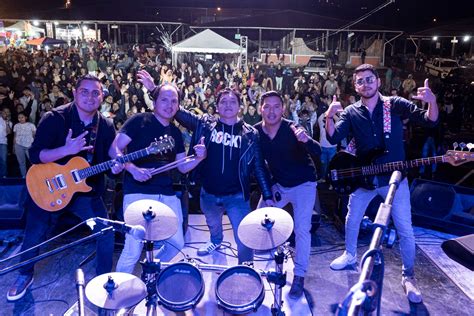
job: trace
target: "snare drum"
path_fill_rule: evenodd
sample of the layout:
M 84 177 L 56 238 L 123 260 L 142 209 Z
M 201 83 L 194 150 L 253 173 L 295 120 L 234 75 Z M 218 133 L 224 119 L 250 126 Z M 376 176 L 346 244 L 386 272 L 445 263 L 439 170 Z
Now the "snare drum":
M 156 285 L 158 300 L 158 302 L 166 308 L 172 311 L 184 311 L 195 307 L 199 302 L 203 296 L 204 292 L 204 283 L 202 274 L 199 269 L 190 263 L 180 262 L 171 265 L 161 271 L 158 277 Z
M 253 269 L 247 266 L 236 266 L 227 269 L 217 278 L 215 292 L 218 306 L 230 313 L 239 314 L 243 314 L 252 311 L 256 311 L 263 302 L 265 294 L 263 282 L 259 273 Z

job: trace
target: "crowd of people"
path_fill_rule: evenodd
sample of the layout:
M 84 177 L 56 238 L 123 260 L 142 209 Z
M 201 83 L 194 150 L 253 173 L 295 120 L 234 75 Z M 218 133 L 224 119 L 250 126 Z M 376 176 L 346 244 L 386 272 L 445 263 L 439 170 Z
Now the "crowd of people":
M 329 74 L 304 74 L 301 68 L 292 68 L 287 65 L 270 63 L 266 65 L 250 63 L 245 72 L 233 62 L 201 60 L 190 56 L 177 65 L 171 66 L 169 58 L 162 49 L 154 56 L 149 55 L 148 51 L 138 46 L 114 50 L 107 46 L 95 41 L 83 46 L 31 52 L 21 49 L 10 49 L 0 57 L 0 107 L 2 114 L 0 121 L 0 177 L 18 175 L 7 173 L 7 154 L 16 154 L 20 176 L 24 177 L 28 166 L 28 149 L 33 140 L 35 129 L 44 113 L 73 100 L 74 86 L 78 77 L 87 73 L 96 75 L 101 80 L 106 96 L 100 107 L 100 112 L 112 119 L 117 130 L 134 114 L 153 111 L 153 102 L 146 88 L 137 79 L 136 73 L 141 69 L 148 71 L 156 83 L 175 83 L 180 93 L 180 104 L 197 114 L 208 113 L 216 116 L 216 96 L 223 88 L 230 87 L 240 92 L 241 109 L 238 115 L 247 123 L 253 125 L 262 120 L 258 105 L 261 97 L 266 91 L 274 90 L 282 93 L 284 104 L 284 117 L 294 121 L 305 127 L 313 138 L 320 140 L 326 149 L 320 163 L 321 175 L 325 174 L 327 164 L 335 150 L 334 146 L 324 143 L 324 119 L 321 114 L 326 111 L 334 94 L 344 106 L 354 103 L 357 95 L 352 84 L 352 77 L 343 70 L 334 70 Z M 458 89 L 447 89 L 441 84 L 435 87 L 443 112 L 442 119 L 448 123 L 450 132 L 458 132 L 463 119 L 467 120 L 472 114 L 467 106 L 473 95 Z M 382 92 L 392 95 L 400 95 L 409 99 L 413 96 L 416 85 L 413 75 L 394 67 L 389 67 L 382 78 Z M 436 147 L 442 147 L 442 141 L 437 136 Z M 409 131 L 409 123 L 405 128 Z M 189 140 L 189 134 L 184 138 Z

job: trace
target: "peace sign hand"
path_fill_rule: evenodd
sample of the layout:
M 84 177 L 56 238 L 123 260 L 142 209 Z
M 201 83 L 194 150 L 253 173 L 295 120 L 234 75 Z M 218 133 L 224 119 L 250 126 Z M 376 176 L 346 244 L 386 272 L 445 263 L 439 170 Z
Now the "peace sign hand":
M 436 102 L 436 97 L 433 93 L 429 87 L 429 80 L 427 79 L 425 79 L 424 84 L 424 86 L 417 89 L 417 95 L 412 97 L 414 99 L 429 103 L 433 103 Z

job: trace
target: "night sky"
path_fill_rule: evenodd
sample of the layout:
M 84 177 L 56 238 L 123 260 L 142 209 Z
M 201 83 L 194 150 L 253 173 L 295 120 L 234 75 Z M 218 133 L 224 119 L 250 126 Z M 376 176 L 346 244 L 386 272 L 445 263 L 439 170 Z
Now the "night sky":
M 187 7 L 191 12 L 193 8 L 209 8 L 209 14 L 215 13 L 218 6 L 223 10 L 218 14 L 229 14 L 229 9 L 246 10 L 251 14 L 265 10 L 292 9 L 349 20 L 353 20 L 369 12 L 373 9 L 386 2 L 385 0 L 232 0 L 112 0 L 71 0 L 72 7 L 67 16 L 74 17 L 74 10 L 81 11 L 81 17 L 87 14 L 88 10 L 94 11 L 96 16 L 98 10 L 93 9 L 98 2 L 102 8 L 113 14 L 120 14 L 125 17 L 128 12 L 133 12 L 134 18 L 143 14 L 143 20 L 166 18 L 155 14 L 163 7 L 173 7 L 178 8 Z M 405 30 L 419 30 L 444 24 L 450 21 L 466 18 L 471 18 L 474 11 L 474 0 L 452 0 L 448 1 L 430 0 L 397 0 L 364 21 L 367 23 Z M 0 18 L 15 18 L 27 16 L 40 16 L 45 18 L 58 19 L 67 12 L 64 8 L 65 0 L 43 0 L 39 1 L 25 0 L 0 0 Z M 167 15 L 166 20 L 177 19 L 181 17 L 177 8 L 175 16 Z M 473 32 L 474 30 L 465 30 Z

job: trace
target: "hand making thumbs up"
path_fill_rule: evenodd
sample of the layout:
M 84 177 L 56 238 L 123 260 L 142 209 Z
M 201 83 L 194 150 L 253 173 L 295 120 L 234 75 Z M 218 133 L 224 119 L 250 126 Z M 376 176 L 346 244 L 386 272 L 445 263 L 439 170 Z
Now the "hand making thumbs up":
M 432 92 L 429 86 L 429 80 L 427 79 L 425 79 L 423 87 L 419 87 L 417 90 L 417 95 L 412 97 L 414 99 L 422 101 L 429 103 L 433 103 L 436 102 L 436 97 Z
M 332 103 L 330 104 L 328 109 L 325 114 L 326 118 L 328 118 L 332 119 L 336 113 L 344 111 L 343 110 L 341 103 L 337 100 L 337 98 L 335 94 L 333 97 Z
M 193 147 L 196 155 L 196 158 L 201 160 L 206 158 L 207 154 L 206 146 L 205 145 L 205 137 L 201 137 L 200 142 Z

